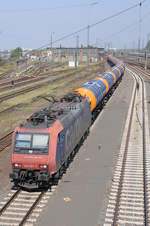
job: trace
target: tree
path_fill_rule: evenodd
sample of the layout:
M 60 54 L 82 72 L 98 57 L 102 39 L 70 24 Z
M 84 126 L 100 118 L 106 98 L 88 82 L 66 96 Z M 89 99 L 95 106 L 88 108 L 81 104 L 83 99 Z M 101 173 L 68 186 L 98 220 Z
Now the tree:
M 19 47 L 17 47 L 17 48 L 11 51 L 11 58 L 18 58 L 22 56 L 22 49 Z
M 147 43 L 146 47 L 147 48 L 145 49 L 150 51 L 150 39 Z
M 90 45 L 88 45 L 88 48 L 94 48 L 94 46 Z

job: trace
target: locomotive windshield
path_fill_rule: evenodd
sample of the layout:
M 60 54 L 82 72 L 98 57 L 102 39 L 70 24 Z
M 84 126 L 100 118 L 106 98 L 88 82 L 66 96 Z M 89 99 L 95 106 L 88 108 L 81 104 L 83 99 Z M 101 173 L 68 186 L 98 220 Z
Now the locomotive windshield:
M 34 134 L 20 133 L 16 133 L 15 141 L 15 145 L 14 152 L 17 153 L 40 154 L 46 154 L 48 153 L 49 143 L 49 134 Z
M 48 135 L 38 134 L 34 135 L 36 134 L 33 135 L 32 147 L 35 148 L 47 148 L 48 146 L 49 136 Z
M 16 139 L 15 146 L 19 148 L 20 147 L 26 148 L 30 148 L 31 144 L 31 134 L 22 134 L 18 133 L 17 135 L 16 133 Z

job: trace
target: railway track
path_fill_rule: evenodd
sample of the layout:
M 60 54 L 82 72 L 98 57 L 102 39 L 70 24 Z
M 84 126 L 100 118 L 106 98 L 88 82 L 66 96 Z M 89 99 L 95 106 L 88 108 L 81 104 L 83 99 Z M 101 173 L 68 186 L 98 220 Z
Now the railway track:
M 38 89 L 44 86 L 47 86 L 47 81 L 44 82 L 43 78 L 42 77 L 43 83 L 44 84 L 38 84 L 32 87 L 25 88 L 19 91 L 17 91 L 11 94 L 0 97 L 0 102 L 2 102 L 6 100 L 10 99 L 25 93 L 32 91 L 36 89 Z M 48 80 L 52 82 L 60 81 L 64 79 L 66 77 L 72 76 L 74 73 L 74 72 L 57 78 L 52 78 Z M 30 80 L 29 83 L 31 83 Z M 39 80 L 41 80 L 40 78 Z
M 43 72 L 43 70 L 47 68 L 45 64 L 45 66 L 41 66 L 38 71 L 32 74 L 27 76 L 23 76 L 18 78 L 13 79 L 14 85 L 12 85 L 12 79 L 8 78 L 0 82 L 0 92 L 6 91 L 12 89 L 23 86 L 28 85 L 35 82 L 44 80 L 45 79 L 50 77 L 54 78 L 53 77 L 57 76 L 61 77 L 61 74 L 66 72 L 67 73 L 76 72 L 72 69 L 63 69 L 58 71 L 50 72 Z M 59 64 L 52 67 L 51 68 L 51 69 L 56 68 L 62 66 Z M 77 71 L 79 72 L 85 70 L 85 68 L 82 68 Z
M 14 132 L 11 132 L 9 133 L 8 134 L 1 138 L 0 139 L 0 152 L 4 150 L 6 147 L 10 146 L 11 142 L 12 133 Z
M 18 77 L 14 77 L 13 79 L 15 83 L 16 84 L 20 82 L 21 82 L 32 79 L 32 78 L 36 78 L 41 76 L 41 77 L 55 74 L 56 73 L 60 72 L 62 71 L 60 69 L 60 71 L 54 71 L 53 73 L 51 72 L 45 72 L 49 69 L 55 69 L 59 67 L 63 67 L 63 64 L 54 64 L 50 66 L 49 62 L 44 64 L 35 66 L 38 68 L 34 68 L 37 70 L 32 73 L 31 73 L 27 72 L 23 74 Z M 12 72 L 13 71 L 9 71 L 9 72 L 1 74 L 0 75 L 0 87 L 5 88 L 5 89 L 10 87 L 8 87 L 9 85 L 11 88 L 11 84 L 12 78 L 10 76 Z M 62 70 L 63 71 L 67 70 L 68 69 L 63 69 L 65 70 Z M 18 72 L 13 72 L 14 74 Z M 29 75 L 27 74 L 29 73 Z
M 144 83 L 143 79 L 138 74 L 142 72 L 135 73 L 131 70 L 127 68 L 128 72 L 132 74 L 135 80 L 135 81 L 132 99 L 130 106 L 126 123 L 119 156 L 115 170 L 113 181 L 109 198 L 109 203 L 107 209 L 105 221 L 105 225 L 114 225 L 112 226 L 121 225 L 139 225 L 144 226 L 150 225 L 150 211 L 149 206 L 150 186 L 148 182 L 150 178 L 150 167 L 147 162 L 150 160 L 149 147 L 149 137 L 148 118 L 147 113 L 146 92 Z
M 138 66 L 128 65 L 134 72 L 139 73 L 143 76 L 148 77 L 146 78 L 150 79 L 150 71 L 146 71 L 142 69 L 142 68 Z
M 44 86 L 47 86 L 47 82 L 55 82 L 63 80 L 66 78 L 68 78 L 75 74 L 74 70 L 72 73 L 72 69 L 69 69 L 66 71 L 65 69 L 65 72 L 69 72 L 71 73 L 68 73 L 64 75 L 60 75 L 59 77 L 55 77 L 55 76 L 48 78 L 50 77 L 45 78 L 45 80 L 42 78 L 38 78 L 36 79 L 42 80 L 40 84 L 34 85 L 33 87 L 23 88 L 22 89 L 11 94 L 3 95 L 5 96 L 0 97 L 0 102 L 2 102 L 6 100 L 10 99 L 25 93 L 32 91 L 36 89 L 38 89 Z M 85 68 L 81 68 L 78 72 L 81 72 L 85 70 Z M 29 84 L 31 84 L 31 81 L 28 81 Z M 57 72 L 59 75 L 60 73 L 59 71 L 59 73 Z M 71 70 L 71 72 L 69 71 Z
M 4 225 L 11 226 L 19 226 L 26 225 L 31 226 L 35 223 L 37 218 L 44 207 L 55 190 L 57 186 L 52 186 L 49 192 L 48 190 L 47 190 L 39 192 L 38 191 L 32 192 L 25 191 L 20 188 L 16 191 L 12 190 L 9 193 L 4 199 L 4 201 L 0 202 L 0 226 L 6 226 Z
M 123 61 L 124 62 L 131 65 L 138 66 L 139 66 L 144 69 L 145 67 L 145 61 L 144 58 L 141 62 L 141 60 L 139 61 L 138 62 L 136 58 L 134 59 L 128 58 L 128 59 L 123 57 L 122 59 Z M 150 61 L 148 61 L 147 65 L 147 69 L 150 69 Z
M 10 72 L 5 72 L 0 74 L 0 81 L 6 79 L 8 79 L 10 75 L 11 72 L 12 74 L 12 71 L 8 71 Z
M 1 84 L 0 82 L 0 92 L 2 92 L 10 89 L 14 89 L 14 88 L 23 86 L 39 81 L 41 81 L 51 76 L 52 77 L 53 77 L 60 74 L 65 72 L 67 73 L 72 71 L 72 69 L 67 69 L 65 70 L 58 71 L 51 73 L 47 72 L 46 74 L 46 72 L 38 75 L 29 75 L 31 76 L 27 77 L 28 76 L 20 78 L 14 80 L 14 84 L 12 87 L 11 79 L 7 79 L 7 80 L 2 82 Z

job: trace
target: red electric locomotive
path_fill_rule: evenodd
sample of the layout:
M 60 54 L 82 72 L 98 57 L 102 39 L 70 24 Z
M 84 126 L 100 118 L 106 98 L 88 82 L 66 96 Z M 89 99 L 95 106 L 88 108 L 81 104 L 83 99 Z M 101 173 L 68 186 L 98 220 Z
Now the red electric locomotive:
M 91 113 L 90 104 L 88 100 L 76 94 L 70 94 L 72 95 L 63 98 L 58 102 L 51 102 L 48 108 L 41 109 L 41 111 L 34 113 L 25 123 L 18 126 L 15 129 L 12 140 L 12 161 L 13 171 L 10 176 L 15 185 L 25 186 L 32 185 L 37 185 L 38 187 L 42 187 L 48 185 L 53 178 L 59 171 L 64 163 L 66 163 L 69 156 L 79 142 L 90 126 L 91 122 Z

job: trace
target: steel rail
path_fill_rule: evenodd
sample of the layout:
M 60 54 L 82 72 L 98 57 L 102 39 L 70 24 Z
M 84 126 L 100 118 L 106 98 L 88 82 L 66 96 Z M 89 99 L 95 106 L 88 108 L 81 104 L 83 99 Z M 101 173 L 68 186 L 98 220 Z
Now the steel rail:
M 117 224 L 119 207 L 121 195 L 121 191 L 123 183 L 125 169 L 126 161 L 128 150 L 130 136 L 131 130 L 131 126 L 133 117 L 133 113 L 135 104 L 135 99 L 137 90 L 137 86 L 138 82 L 135 76 L 134 77 L 136 81 L 136 86 L 134 91 L 134 95 L 132 104 L 131 113 L 130 117 L 128 130 L 127 135 L 126 143 L 125 146 L 125 150 L 123 158 L 123 162 L 122 165 L 120 178 L 118 190 L 117 195 L 115 209 L 114 211 L 113 226 L 116 226 Z
M 145 108 L 144 93 L 144 84 L 143 79 L 139 76 L 141 80 L 142 84 L 142 120 L 143 128 L 142 126 L 143 131 L 142 135 L 143 143 L 143 179 L 144 185 L 143 183 L 144 191 L 144 212 L 145 222 L 145 226 L 148 226 L 148 209 L 147 196 L 148 198 L 147 191 L 147 185 L 146 170 L 146 149 L 145 134 L 146 136 L 145 129 Z
M 148 77 L 149 80 L 150 78 L 150 73 L 147 71 L 143 71 L 143 69 L 142 69 L 137 66 L 133 66 L 129 65 L 129 67 L 133 69 L 135 72 L 139 72 L 143 75 L 147 77 Z
M 0 210 L 0 217 L 4 212 L 16 198 L 19 194 L 21 192 L 21 188 L 19 188 L 13 195 L 12 197 L 11 195 L 11 197 L 6 203 Z
M 47 191 L 42 191 L 33 203 L 31 207 L 29 209 L 25 214 L 22 219 L 18 225 L 19 226 L 23 226 L 26 222 L 29 217 L 32 213 L 35 208 L 42 198 L 46 192 Z M 19 188 L 4 205 L 0 210 L 0 216 L 4 213 L 15 200 L 20 193 L 21 193 L 22 189 L 20 188 Z
M 11 131 L 11 132 L 4 136 L 5 137 L 0 138 L 0 152 L 4 150 L 5 148 L 9 146 L 11 142 L 11 138 L 13 131 Z
M 27 212 L 19 224 L 19 226 L 23 226 L 29 217 L 32 213 L 34 209 L 40 201 L 46 192 L 47 191 L 42 191 L 38 197 Z
M 36 89 L 38 89 L 42 87 L 47 86 L 47 81 L 44 82 L 44 80 L 40 82 L 42 82 L 43 83 L 34 86 L 32 87 L 26 88 L 19 91 L 14 92 L 16 93 L 6 95 L 1 97 L 0 98 L 0 102 L 2 102 L 6 100 L 10 99 L 25 93 L 28 92 L 32 91 Z M 73 74 L 74 76 L 74 72 L 71 72 L 71 73 L 63 75 L 62 77 L 55 78 L 51 80 L 48 80 L 52 82 L 60 81 L 64 79 L 72 76 Z M 81 72 L 85 70 L 83 69 L 81 70 L 79 71 Z
M 126 141 L 125 146 L 125 150 L 122 163 L 121 172 L 118 190 L 117 195 L 115 208 L 113 222 L 113 226 L 116 226 L 118 222 L 118 217 L 119 207 L 121 195 L 121 191 L 123 183 L 125 169 L 126 161 L 128 150 L 129 141 L 130 137 L 131 127 L 133 115 L 134 108 L 135 102 L 136 93 L 139 85 L 137 80 L 135 76 L 133 75 L 136 81 L 136 88 L 135 88 L 133 100 L 132 105 L 131 112 L 128 129 Z M 141 81 L 142 85 L 142 133 L 143 151 L 143 179 L 144 201 L 144 225 L 147 226 L 148 226 L 148 205 L 147 196 L 148 198 L 147 191 L 147 186 L 146 167 L 146 147 L 145 134 L 146 136 L 145 127 L 145 111 L 144 92 L 144 82 L 140 75 L 138 75 Z
M 73 71 L 72 69 L 68 69 L 66 70 L 62 70 L 58 71 L 51 73 L 53 72 L 45 72 L 38 74 L 34 74 L 36 75 L 31 74 L 30 77 L 25 76 L 21 78 L 16 79 L 12 80 L 14 81 L 14 86 L 12 87 L 11 83 L 12 79 L 9 78 L 9 81 L 5 81 L 2 83 L 0 83 L 0 91 L 4 91 L 9 89 L 12 88 L 20 87 L 26 85 L 42 80 L 43 80 L 49 77 L 49 76 L 53 76 L 52 77 L 60 74 L 65 72 L 67 73 Z

